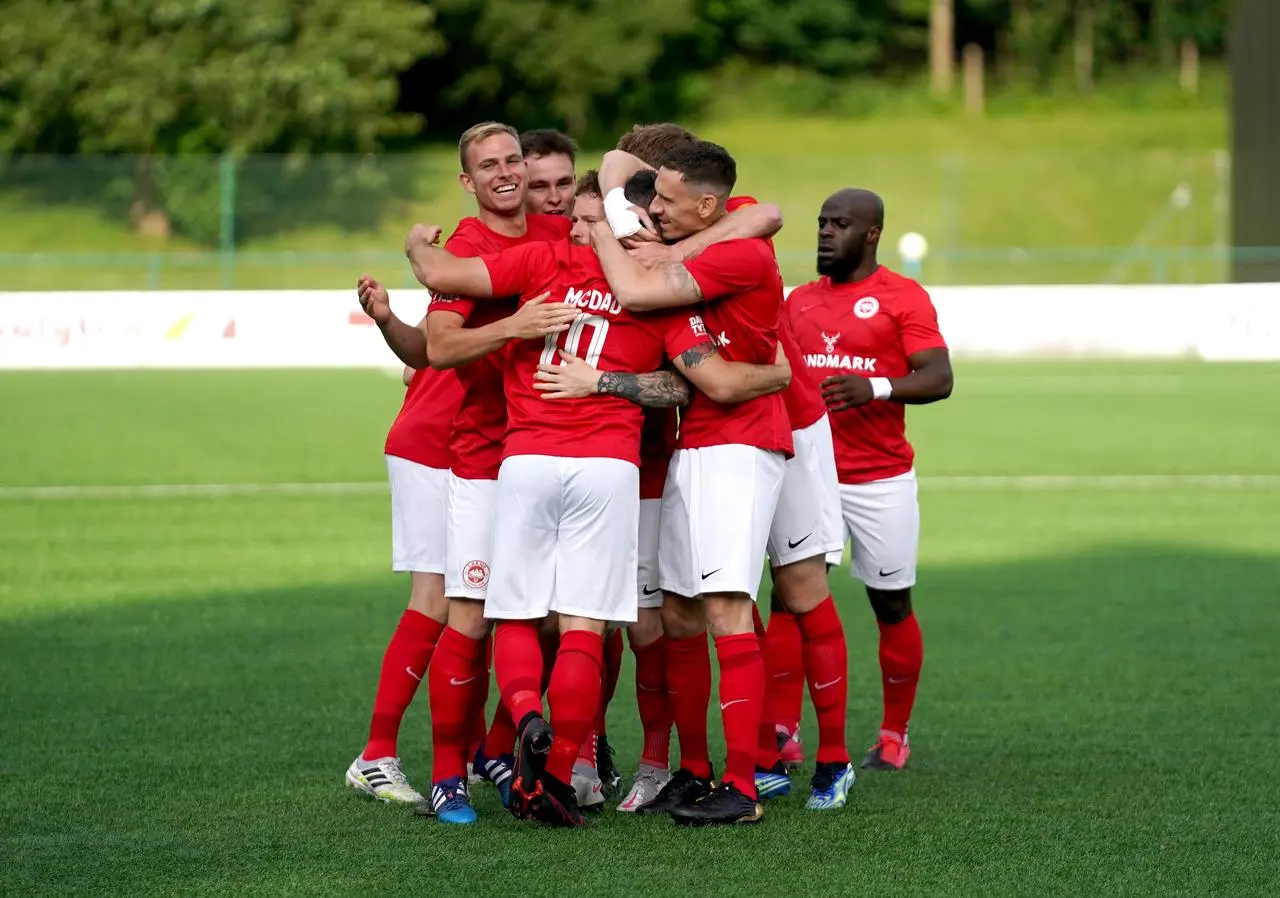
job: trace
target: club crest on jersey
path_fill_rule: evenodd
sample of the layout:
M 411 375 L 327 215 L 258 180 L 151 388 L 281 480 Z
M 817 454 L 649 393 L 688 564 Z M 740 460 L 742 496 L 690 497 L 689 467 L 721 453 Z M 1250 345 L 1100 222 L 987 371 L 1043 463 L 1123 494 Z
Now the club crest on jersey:
M 861 319 L 868 319 L 874 316 L 878 311 L 880 306 L 878 300 L 874 297 L 864 297 L 856 302 L 854 306 L 853 312 L 855 316 Z
M 489 566 L 485 562 L 478 560 L 473 560 L 466 563 L 462 569 L 462 577 L 463 583 L 466 587 L 474 589 L 482 588 L 487 585 L 489 578 Z
M 617 315 L 622 312 L 622 307 L 612 296 L 610 292 L 604 292 L 594 289 L 577 289 L 568 287 L 563 302 L 590 312 L 606 312 L 610 314 Z
M 840 338 L 841 334 L 838 332 L 833 335 L 830 335 L 824 332 L 819 332 L 825 346 L 825 352 L 829 354 L 834 353 L 837 344 Z

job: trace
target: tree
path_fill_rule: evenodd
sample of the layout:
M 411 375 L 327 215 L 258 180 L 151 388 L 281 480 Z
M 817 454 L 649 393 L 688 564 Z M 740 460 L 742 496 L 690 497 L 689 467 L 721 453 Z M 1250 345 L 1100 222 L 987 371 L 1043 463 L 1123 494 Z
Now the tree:
M 0 29 L 0 153 L 31 152 L 137 153 L 133 182 L 135 222 L 164 205 L 152 156 L 163 154 L 275 151 L 374 150 L 383 138 L 417 128 L 415 118 L 394 113 L 398 90 L 396 76 L 420 57 L 442 47 L 428 8 L 411 0 L 164 0 L 118 3 L 111 0 L 6 0 Z

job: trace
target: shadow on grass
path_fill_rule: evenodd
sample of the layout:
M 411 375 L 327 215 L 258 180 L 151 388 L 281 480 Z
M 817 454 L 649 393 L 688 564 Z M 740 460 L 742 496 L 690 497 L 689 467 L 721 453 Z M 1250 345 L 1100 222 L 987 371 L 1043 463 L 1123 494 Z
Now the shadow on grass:
M 502 813 L 489 787 L 475 790 L 482 825 L 455 831 L 343 792 L 341 774 L 361 745 L 380 657 L 403 600 L 404 582 L 394 578 L 145 603 L 10 622 L 0 630 L 0 776 L 0 888 L 4 893 L 387 893 L 406 890 L 406 883 L 447 884 L 446 892 L 509 893 L 513 881 L 530 894 L 594 893 L 759 894 L 759 858 L 768 857 L 769 878 L 800 883 L 809 895 L 872 891 L 1022 893 L 1265 891 L 1265 871 L 1280 838 L 1266 820 L 1280 798 L 1280 715 L 1265 713 L 1280 673 L 1275 595 L 1280 559 L 1137 545 L 1073 557 L 925 570 L 916 592 L 928 650 L 909 771 L 902 775 L 863 774 L 845 812 L 817 816 L 802 810 L 803 776 L 792 798 L 771 805 L 763 827 L 689 834 L 664 821 L 609 814 L 585 833 L 548 832 L 520 826 Z M 879 703 L 874 624 L 859 591 L 840 573 L 834 581 L 851 644 L 851 746 L 856 753 L 873 735 Z M 641 745 L 627 670 L 610 716 L 619 765 L 628 772 Z M 424 788 L 430 774 L 425 702 L 419 700 L 406 720 L 400 750 L 412 779 Z M 814 863 L 814 845 L 834 845 L 850 860 Z M 1222 763 L 1224 732 L 1247 750 Z

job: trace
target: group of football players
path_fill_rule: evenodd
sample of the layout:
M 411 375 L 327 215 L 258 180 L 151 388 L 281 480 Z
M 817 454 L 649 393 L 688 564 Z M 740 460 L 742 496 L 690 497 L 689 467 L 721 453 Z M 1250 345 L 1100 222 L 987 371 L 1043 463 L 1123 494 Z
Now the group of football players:
M 786 294 L 771 240 L 783 224 L 778 207 L 734 194 L 737 164 L 725 149 L 673 124 L 636 126 L 586 175 L 575 177 L 576 146 L 559 131 L 525 132 L 489 121 L 470 128 L 459 140 L 460 182 L 478 206 L 440 247 L 437 226 L 415 225 L 404 248 L 417 280 L 432 293 L 426 317 L 415 325 L 395 317 L 383 286 L 367 274 L 358 280 L 358 299 L 405 367 L 406 397 L 385 446 L 392 498 L 393 569 L 412 572 L 410 600 L 384 655 L 367 745 L 345 774 L 348 785 L 384 801 L 409 803 L 443 823 L 473 823 L 470 785 L 488 780 L 516 817 L 575 827 L 622 789 L 605 723 L 622 664 L 624 628 L 635 660 L 635 693 L 645 742 L 619 812 L 667 813 L 682 825 L 748 823 L 763 819 L 762 801 L 790 794 L 792 771 L 805 760 L 799 720 L 806 682 L 819 729 L 807 808 L 841 809 L 856 778 L 846 743 L 848 648 L 827 578 L 851 541 L 853 575 L 863 582 L 879 627 L 884 716 L 862 768 L 900 771 L 909 759 L 908 726 L 923 658 L 920 629 L 912 609 L 919 529 L 914 457 L 905 435 L 904 406 L 944 399 L 953 388 L 949 356 L 926 291 L 876 261 L 885 212 L 878 195 L 847 188 L 830 195 L 818 212 L 817 279 Z M 396 746 L 402 717 L 424 676 L 428 685 L 433 750 L 431 795 L 424 797 L 405 778 Z M 718 777 L 707 750 L 712 674 L 709 632 L 719 670 L 719 702 L 727 753 Z M 773 587 L 767 627 L 755 607 L 767 558 Z M 492 671 L 501 696 L 484 726 Z M 671 727 L 679 737 L 679 762 L 671 763 Z

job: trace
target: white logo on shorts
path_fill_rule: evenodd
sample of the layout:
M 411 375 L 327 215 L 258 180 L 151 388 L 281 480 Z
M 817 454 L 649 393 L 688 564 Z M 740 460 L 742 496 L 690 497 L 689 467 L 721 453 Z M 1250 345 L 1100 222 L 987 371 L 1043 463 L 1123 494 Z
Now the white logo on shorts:
M 824 332 L 820 332 L 821 337 L 824 342 L 825 348 L 825 352 L 829 354 L 835 352 L 836 346 L 841 336 L 840 332 L 830 335 Z
M 861 319 L 868 319 L 874 316 L 879 310 L 879 301 L 874 297 L 866 297 L 857 301 L 854 307 L 854 315 Z
M 462 569 L 462 579 L 466 587 L 476 589 L 486 586 L 489 579 L 489 567 L 484 561 L 474 560 L 465 564 Z

